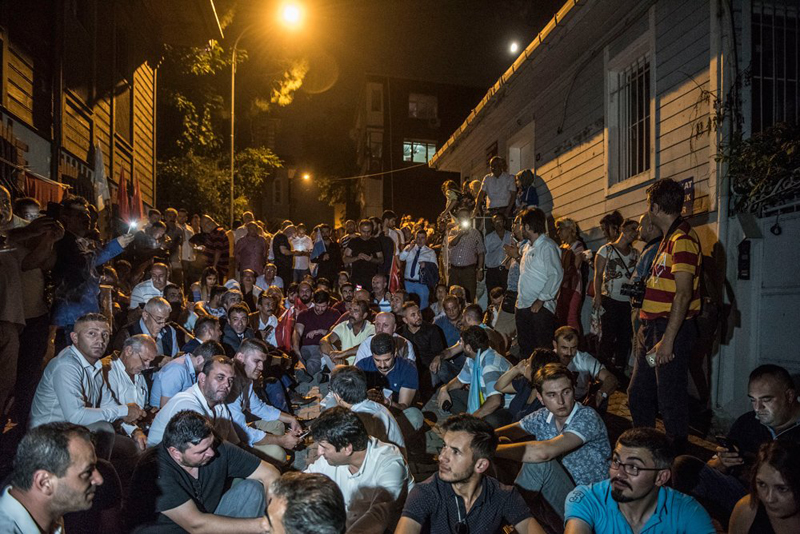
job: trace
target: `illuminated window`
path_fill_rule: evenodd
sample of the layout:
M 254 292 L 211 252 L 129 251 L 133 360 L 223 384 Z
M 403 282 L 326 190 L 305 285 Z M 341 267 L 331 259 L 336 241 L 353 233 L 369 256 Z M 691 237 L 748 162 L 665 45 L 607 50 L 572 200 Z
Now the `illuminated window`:
M 403 162 L 427 163 L 431 159 L 436 152 L 436 143 L 432 141 L 405 140 L 403 144 Z

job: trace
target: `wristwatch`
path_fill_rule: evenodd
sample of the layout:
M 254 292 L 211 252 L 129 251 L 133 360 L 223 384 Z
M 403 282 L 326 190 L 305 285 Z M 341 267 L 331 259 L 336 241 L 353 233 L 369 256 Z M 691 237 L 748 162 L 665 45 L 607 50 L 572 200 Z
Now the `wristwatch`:
M 602 394 L 601 395 L 603 399 L 607 399 L 608 397 L 608 393 L 604 391 L 600 393 Z

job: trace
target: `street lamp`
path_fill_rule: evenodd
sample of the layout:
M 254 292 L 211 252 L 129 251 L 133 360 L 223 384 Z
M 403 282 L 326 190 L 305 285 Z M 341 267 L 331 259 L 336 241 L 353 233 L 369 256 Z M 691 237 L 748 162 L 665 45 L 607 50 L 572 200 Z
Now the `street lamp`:
M 231 53 L 231 95 L 230 124 L 230 228 L 233 229 L 234 219 L 234 194 L 235 172 L 235 90 L 236 62 L 238 45 L 243 36 L 255 26 L 255 23 L 244 28 L 234 42 Z M 279 19 L 283 25 L 289 29 L 294 30 L 299 29 L 304 17 L 304 11 L 302 6 L 298 3 L 288 2 L 283 5 L 280 11 Z

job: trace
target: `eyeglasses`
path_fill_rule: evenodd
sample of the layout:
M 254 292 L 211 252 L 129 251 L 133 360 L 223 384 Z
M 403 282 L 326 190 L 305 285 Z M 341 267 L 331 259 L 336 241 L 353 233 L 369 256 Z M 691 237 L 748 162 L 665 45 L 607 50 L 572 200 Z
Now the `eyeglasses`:
M 619 459 L 614 458 L 610 458 L 611 468 L 615 470 L 622 468 L 627 475 L 633 476 L 637 476 L 642 471 L 660 471 L 665 468 L 648 468 L 640 467 L 634 464 L 628 464 L 620 462 Z
M 137 352 L 133 352 L 140 361 L 142 365 L 145 369 L 149 369 L 152 363 L 152 360 L 146 361 L 142 358 L 141 354 Z
M 154 314 L 148 314 L 157 325 L 161 326 L 165 325 L 168 321 L 170 316 L 160 317 Z

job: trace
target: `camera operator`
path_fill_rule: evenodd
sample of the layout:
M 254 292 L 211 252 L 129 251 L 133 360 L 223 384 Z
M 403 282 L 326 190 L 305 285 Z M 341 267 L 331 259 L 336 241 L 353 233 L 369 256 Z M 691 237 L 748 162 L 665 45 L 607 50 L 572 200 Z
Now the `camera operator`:
M 645 243 L 635 268 L 629 285 L 623 284 L 621 292 L 631 298 L 631 308 L 640 309 L 643 303 L 647 279 L 649 278 L 654 259 L 662 237 L 662 232 L 652 221 L 648 211 L 640 217 L 638 231 L 639 239 Z M 634 314 L 633 327 L 634 334 L 639 331 L 640 321 L 638 312 Z M 634 336 L 634 343 L 638 343 L 638 336 Z
M 450 285 L 458 285 L 464 287 L 467 293 L 467 300 L 470 304 L 476 296 L 477 282 L 483 280 L 485 249 L 481 233 L 473 227 L 469 209 L 462 207 L 457 210 L 457 225 L 448 230 L 449 261 L 448 280 Z
M 680 217 L 684 196 L 681 184 L 668 179 L 661 179 L 647 190 L 649 219 L 664 233 L 646 284 L 646 291 L 640 315 L 642 324 L 639 330 L 635 366 L 629 390 L 629 403 L 634 426 L 655 426 L 658 411 L 662 414 L 666 433 L 677 453 L 682 453 L 686 446 L 688 435 L 688 367 L 693 343 L 698 334 L 695 318 L 700 311 L 699 281 L 702 257 L 699 239 L 689 223 Z

